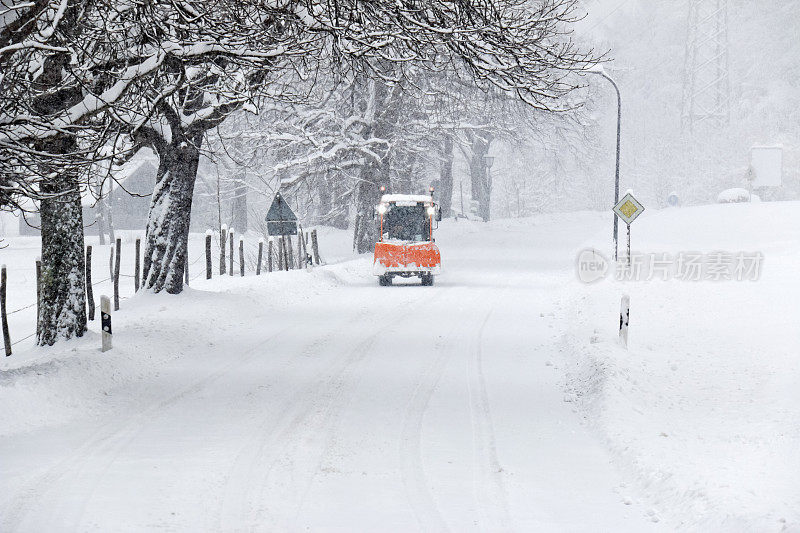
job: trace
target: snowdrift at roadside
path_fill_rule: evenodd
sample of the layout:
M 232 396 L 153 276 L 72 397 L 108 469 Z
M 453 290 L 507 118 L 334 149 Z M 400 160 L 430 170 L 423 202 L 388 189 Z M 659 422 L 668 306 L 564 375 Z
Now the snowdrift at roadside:
M 800 387 L 800 325 L 800 203 L 792 202 L 710 206 L 649 212 L 632 226 L 633 250 L 644 253 L 715 252 L 759 252 L 764 255 L 760 277 L 755 281 L 683 281 L 678 279 L 639 281 L 606 280 L 592 285 L 577 284 L 564 299 L 570 326 L 563 339 L 573 360 L 566 378 L 566 401 L 573 401 L 605 440 L 629 481 L 625 498 L 642 498 L 652 509 L 654 518 L 660 517 L 677 526 L 706 530 L 767 531 L 800 530 Z M 615 325 L 623 292 L 631 295 L 630 348 L 625 351 L 617 342 Z M 606 242 L 603 234 L 591 245 Z

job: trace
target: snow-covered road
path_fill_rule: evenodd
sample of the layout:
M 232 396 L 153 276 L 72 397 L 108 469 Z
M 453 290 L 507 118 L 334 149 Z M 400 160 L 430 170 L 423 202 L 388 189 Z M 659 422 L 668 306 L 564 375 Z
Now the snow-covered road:
M 144 296 L 132 299 L 115 324 L 115 369 L 96 354 L 42 366 L 41 373 L 73 374 L 74 383 L 63 383 L 66 405 L 45 407 L 66 421 L 0 439 L 4 491 L 0 497 L 0 528 L 4 531 L 127 531 L 148 529 L 233 531 L 322 529 L 371 530 L 637 530 L 655 525 L 640 508 L 625 505 L 607 453 L 564 399 L 562 375 L 553 368 L 560 346 L 559 294 L 578 242 L 564 234 L 500 227 L 487 236 L 481 227 L 453 232 L 459 242 L 440 239 L 448 273 L 433 287 L 407 286 L 379 287 L 368 273 L 369 261 L 362 259 L 315 270 L 256 278 L 212 280 L 208 285 L 222 294 L 203 292 L 205 281 L 181 297 Z M 105 398 L 75 388 L 82 369 L 102 386 Z
M 403 284 L 381 288 L 370 274 L 370 259 L 349 256 L 347 233 L 322 232 L 323 253 L 333 264 L 315 270 L 193 280 L 191 289 L 178 296 L 141 294 L 129 298 L 114 316 L 115 349 L 101 355 L 96 322 L 85 338 L 41 350 L 24 343 L 0 365 L 0 531 L 276 531 L 319 530 L 400 531 L 653 531 L 679 529 L 721 531 L 800 531 L 800 455 L 800 365 L 800 307 L 800 232 L 796 201 L 647 211 L 636 224 L 633 244 L 644 252 L 754 251 L 764 255 L 764 270 L 758 281 L 661 281 L 580 283 L 574 272 L 576 252 L 588 243 L 608 249 L 608 213 L 576 213 L 517 221 L 445 223 L 437 235 L 446 270 L 433 287 Z M 621 292 L 632 295 L 631 346 L 626 352 L 617 344 L 616 321 Z M 16 280 L 31 262 L 29 241 L 5 254 Z M 14 315 L 13 332 L 23 326 L 30 309 Z M 16 302 L 35 289 L 30 286 L 14 286 Z

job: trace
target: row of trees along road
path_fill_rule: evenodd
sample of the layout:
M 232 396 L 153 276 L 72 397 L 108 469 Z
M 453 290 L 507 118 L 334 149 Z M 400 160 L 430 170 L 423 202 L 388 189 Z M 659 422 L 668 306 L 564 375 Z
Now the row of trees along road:
M 562 98 L 577 85 L 569 74 L 586 68 L 597 60 L 591 51 L 578 49 L 570 40 L 569 29 L 575 17 L 576 0 L 412 1 L 219 0 L 211 6 L 203 0 L 120 2 L 113 0 L 15 0 L 4 2 L 0 23 L 0 200 L 3 210 L 37 203 L 42 221 L 42 289 L 38 343 L 43 345 L 84 333 L 86 326 L 81 197 L 99 163 L 119 164 L 144 147 L 152 148 L 160 160 L 147 223 L 143 286 L 154 291 L 181 292 L 193 191 L 206 135 L 239 110 L 254 113 L 283 104 L 300 106 L 307 97 L 319 94 L 321 84 L 336 83 L 331 93 L 341 100 L 340 86 L 358 87 L 349 105 L 367 120 L 357 127 L 358 151 L 367 152 L 370 139 L 392 139 L 391 128 L 404 127 L 409 114 L 400 102 L 425 84 L 447 79 L 513 96 L 533 108 L 548 110 L 559 107 Z M 374 202 L 387 148 L 382 140 L 383 152 L 355 158 L 350 168 L 359 172 L 357 244 L 370 241 L 365 219 Z M 395 155 L 407 158 L 412 148 Z

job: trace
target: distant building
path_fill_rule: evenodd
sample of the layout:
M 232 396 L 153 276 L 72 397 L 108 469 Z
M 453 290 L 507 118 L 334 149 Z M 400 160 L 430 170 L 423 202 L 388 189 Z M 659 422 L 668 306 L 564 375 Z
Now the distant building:
M 154 189 L 157 172 L 156 166 L 149 161 L 144 161 L 123 178 L 113 184 L 113 190 L 111 196 L 111 210 L 114 229 L 127 230 L 144 230 L 146 226 L 152 193 Z
M 110 203 L 111 207 L 111 216 L 115 230 L 145 230 L 151 197 L 155 184 L 157 169 L 152 162 L 145 160 L 126 174 L 119 175 L 113 183 Z M 87 234 L 95 235 L 99 231 L 100 225 L 96 222 L 102 206 L 88 193 L 83 199 L 83 207 L 82 211 L 84 227 Z M 19 235 L 36 236 L 40 234 L 40 217 L 38 213 L 30 213 L 19 217 Z

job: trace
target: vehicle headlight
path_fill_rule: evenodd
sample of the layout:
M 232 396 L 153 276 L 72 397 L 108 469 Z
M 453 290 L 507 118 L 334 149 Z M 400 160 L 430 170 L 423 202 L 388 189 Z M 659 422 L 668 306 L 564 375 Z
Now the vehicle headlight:
M 428 215 L 432 217 L 435 216 L 435 211 L 436 213 L 435 207 L 431 206 L 432 207 L 428 207 L 427 210 Z
M 387 209 L 387 206 L 384 204 L 379 204 L 377 207 L 377 212 L 382 215 L 386 213 Z

